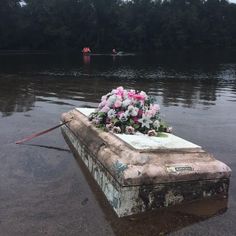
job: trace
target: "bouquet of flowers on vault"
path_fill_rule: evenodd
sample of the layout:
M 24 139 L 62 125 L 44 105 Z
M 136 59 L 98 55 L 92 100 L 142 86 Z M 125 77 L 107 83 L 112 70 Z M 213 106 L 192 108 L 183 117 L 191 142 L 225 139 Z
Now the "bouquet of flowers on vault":
M 114 89 L 109 93 L 101 97 L 101 102 L 96 111 L 90 114 L 89 119 L 95 126 L 102 129 L 106 131 L 111 131 L 115 133 L 120 133 L 133 134 L 136 132 L 140 132 L 147 135 L 152 136 L 158 136 L 162 132 L 171 132 L 172 128 L 167 126 L 160 118 L 160 108 L 158 104 L 154 104 L 154 99 L 150 97 L 143 91 L 139 92 L 134 90 L 126 90 L 122 87 L 117 87 L 119 88 Z

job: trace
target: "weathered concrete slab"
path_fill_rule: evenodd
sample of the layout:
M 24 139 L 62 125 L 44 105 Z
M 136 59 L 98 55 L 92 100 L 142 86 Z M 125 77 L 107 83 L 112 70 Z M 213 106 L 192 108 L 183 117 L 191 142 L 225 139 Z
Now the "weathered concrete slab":
M 112 133 L 104 132 L 96 128 L 88 121 L 87 117 L 93 110 L 88 108 L 84 109 L 78 108 L 62 115 L 61 120 L 66 121 L 73 117 L 72 121 L 62 128 L 64 136 L 74 153 L 80 157 L 99 185 L 110 203 L 119 216 L 123 216 L 189 201 L 215 196 L 226 197 L 228 193 L 229 181 L 231 171 L 229 167 L 201 149 L 201 147 L 173 135 L 163 138 L 152 138 L 142 135 L 116 135 Z

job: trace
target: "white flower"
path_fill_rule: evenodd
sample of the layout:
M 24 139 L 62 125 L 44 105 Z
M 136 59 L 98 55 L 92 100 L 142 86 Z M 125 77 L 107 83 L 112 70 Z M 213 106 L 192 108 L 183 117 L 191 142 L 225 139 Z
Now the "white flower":
M 155 128 L 159 128 L 160 127 L 160 123 L 159 120 L 155 120 L 153 123 L 153 127 Z
M 112 89 L 111 94 L 115 94 L 116 93 L 116 89 Z
M 107 104 L 108 102 L 109 107 L 113 106 L 117 98 L 117 96 L 115 95 L 110 96 L 107 100 Z
M 130 116 L 130 114 L 128 110 L 126 110 L 125 113 L 125 117 L 127 117 L 127 120 Z
M 130 105 L 132 101 L 131 100 L 127 98 L 128 99 L 125 99 L 122 103 L 122 107 L 126 108 L 126 107 Z
M 152 122 L 149 116 L 146 116 L 143 114 L 142 118 L 138 120 L 142 125 L 142 127 L 145 127 L 149 129 L 150 127 L 150 125 Z
M 167 127 L 166 132 L 168 133 L 172 133 L 173 132 L 173 128 L 171 127 Z
M 125 113 L 121 113 L 119 117 L 119 120 L 123 122 L 126 121 L 127 121 L 128 117 L 127 119 L 127 114 Z
M 107 114 L 108 118 L 110 118 L 111 119 L 116 117 L 116 111 L 112 109 L 110 109 Z
M 92 121 L 93 124 L 95 125 L 99 125 L 101 121 L 99 118 L 94 118 Z
M 146 93 L 147 92 L 141 91 L 140 94 L 141 95 L 143 96 L 146 101 L 148 97 Z
M 129 104 L 128 108 L 127 112 L 128 110 L 129 115 L 133 116 L 137 116 L 138 114 L 139 109 L 138 108 L 131 105 L 130 106 Z
M 125 101 L 128 97 L 128 93 L 127 90 L 124 90 L 123 94 L 123 98 Z

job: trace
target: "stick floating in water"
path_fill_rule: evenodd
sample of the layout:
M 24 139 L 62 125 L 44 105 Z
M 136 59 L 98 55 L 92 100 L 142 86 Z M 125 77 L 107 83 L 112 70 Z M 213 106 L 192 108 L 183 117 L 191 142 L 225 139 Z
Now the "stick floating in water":
M 52 131 L 62 126 L 71 121 L 71 120 L 64 122 L 58 125 L 48 129 L 42 131 L 31 135 L 21 140 L 16 141 L 15 143 L 17 144 L 21 144 L 27 141 L 31 140 L 36 137 L 43 135 Z

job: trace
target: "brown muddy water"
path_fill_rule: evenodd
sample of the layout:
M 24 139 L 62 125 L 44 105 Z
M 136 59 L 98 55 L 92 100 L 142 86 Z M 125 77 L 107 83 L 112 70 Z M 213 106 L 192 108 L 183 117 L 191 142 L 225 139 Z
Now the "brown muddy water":
M 152 56 L 139 55 L 126 57 L 94 56 L 84 58 L 79 54 L 52 54 L 48 53 L 24 54 L 0 53 L 0 59 L 0 236 L 69 235 L 120 235 L 180 235 L 236 235 L 236 179 L 235 175 L 236 167 L 236 53 L 209 53 L 193 54 L 168 53 Z M 202 146 L 206 150 L 231 167 L 232 173 L 230 186 L 229 199 L 221 200 L 207 200 L 155 211 L 150 213 L 119 219 L 112 210 L 102 193 L 81 163 L 73 157 L 59 130 L 54 131 L 22 145 L 15 145 L 14 141 L 57 124 L 61 113 L 76 107 L 96 107 L 102 95 L 121 85 L 127 88 L 143 90 L 157 99 L 161 106 L 161 111 L 165 118 L 174 128 L 175 134 Z

